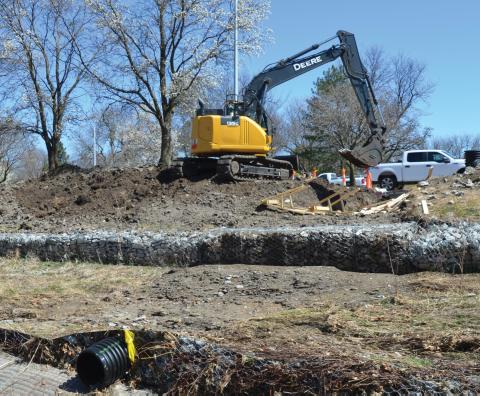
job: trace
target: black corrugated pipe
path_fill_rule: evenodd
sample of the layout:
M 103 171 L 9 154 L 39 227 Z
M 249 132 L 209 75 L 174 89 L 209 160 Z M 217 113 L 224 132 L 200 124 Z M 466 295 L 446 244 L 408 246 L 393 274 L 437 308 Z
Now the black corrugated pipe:
M 111 337 L 100 341 L 92 345 L 80 353 L 77 359 L 76 369 L 81 381 L 87 385 L 99 388 L 106 387 L 125 375 L 131 366 L 129 361 L 127 347 L 124 341 L 119 338 Z

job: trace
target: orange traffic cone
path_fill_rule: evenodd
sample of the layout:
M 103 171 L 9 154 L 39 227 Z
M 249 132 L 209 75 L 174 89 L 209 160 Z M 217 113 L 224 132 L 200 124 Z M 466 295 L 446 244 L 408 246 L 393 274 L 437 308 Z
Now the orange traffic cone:
M 369 168 L 367 168 L 365 169 L 366 179 L 366 187 L 368 190 L 373 189 L 373 185 L 371 171 L 370 173 Z

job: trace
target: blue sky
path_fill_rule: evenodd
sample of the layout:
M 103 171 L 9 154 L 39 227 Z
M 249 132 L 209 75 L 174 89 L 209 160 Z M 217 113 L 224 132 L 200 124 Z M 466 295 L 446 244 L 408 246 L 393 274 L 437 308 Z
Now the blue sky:
M 267 64 L 285 57 L 332 36 L 340 29 L 355 33 L 360 52 L 372 46 L 378 46 L 384 49 L 387 55 L 405 54 L 427 65 L 427 79 L 436 85 L 428 104 L 422 107 L 426 114 L 422 119 L 422 124 L 433 128 L 434 136 L 447 136 L 453 134 L 480 134 L 480 78 L 476 78 L 480 70 L 480 0 L 439 1 L 427 0 L 404 0 L 400 1 L 376 0 L 360 1 L 348 0 L 340 1 L 310 0 L 272 0 L 271 14 L 265 24 L 273 30 L 274 43 L 268 45 L 263 54 L 257 58 L 242 58 L 243 71 L 252 76 L 261 70 Z M 305 98 L 310 94 L 313 82 L 328 67 L 325 66 L 276 88 L 273 92 L 285 102 L 299 98 Z

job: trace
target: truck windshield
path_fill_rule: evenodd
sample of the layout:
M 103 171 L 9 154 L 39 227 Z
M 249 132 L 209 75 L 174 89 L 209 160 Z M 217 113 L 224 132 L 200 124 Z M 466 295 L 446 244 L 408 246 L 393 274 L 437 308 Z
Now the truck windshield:
M 448 152 L 444 151 L 446 150 L 441 150 L 442 153 L 451 158 L 456 158 Z

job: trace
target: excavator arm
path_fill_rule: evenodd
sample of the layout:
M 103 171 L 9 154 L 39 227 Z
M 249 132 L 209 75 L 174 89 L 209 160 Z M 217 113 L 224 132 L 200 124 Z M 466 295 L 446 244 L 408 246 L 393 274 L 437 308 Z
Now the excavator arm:
M 354 164 L 361 167 L 376 166 L 381 160 L 384 147 L 384 139 L 386 128 L 366 70 L 361 61 L 354 35 L 345 31 L 339 31 L 336 36 L 339 40 L 339 44 L 334 45 L 328 49 L 304 56 L 318 49 L 322 44 L 316 44 L 271 66 L 266 68 L 254 78 L 245 89 L 243 98 L 244 108 L 244 113 L 261 124 L 265 125 L 265 118 L 264 103 L 267 91 L 281 84 L 337 59 L 341 58 L 346 73 L 351 83 L 369 126 L 371 134 L 363 144 L 352 149 L 342 148 L 339 153 Z

